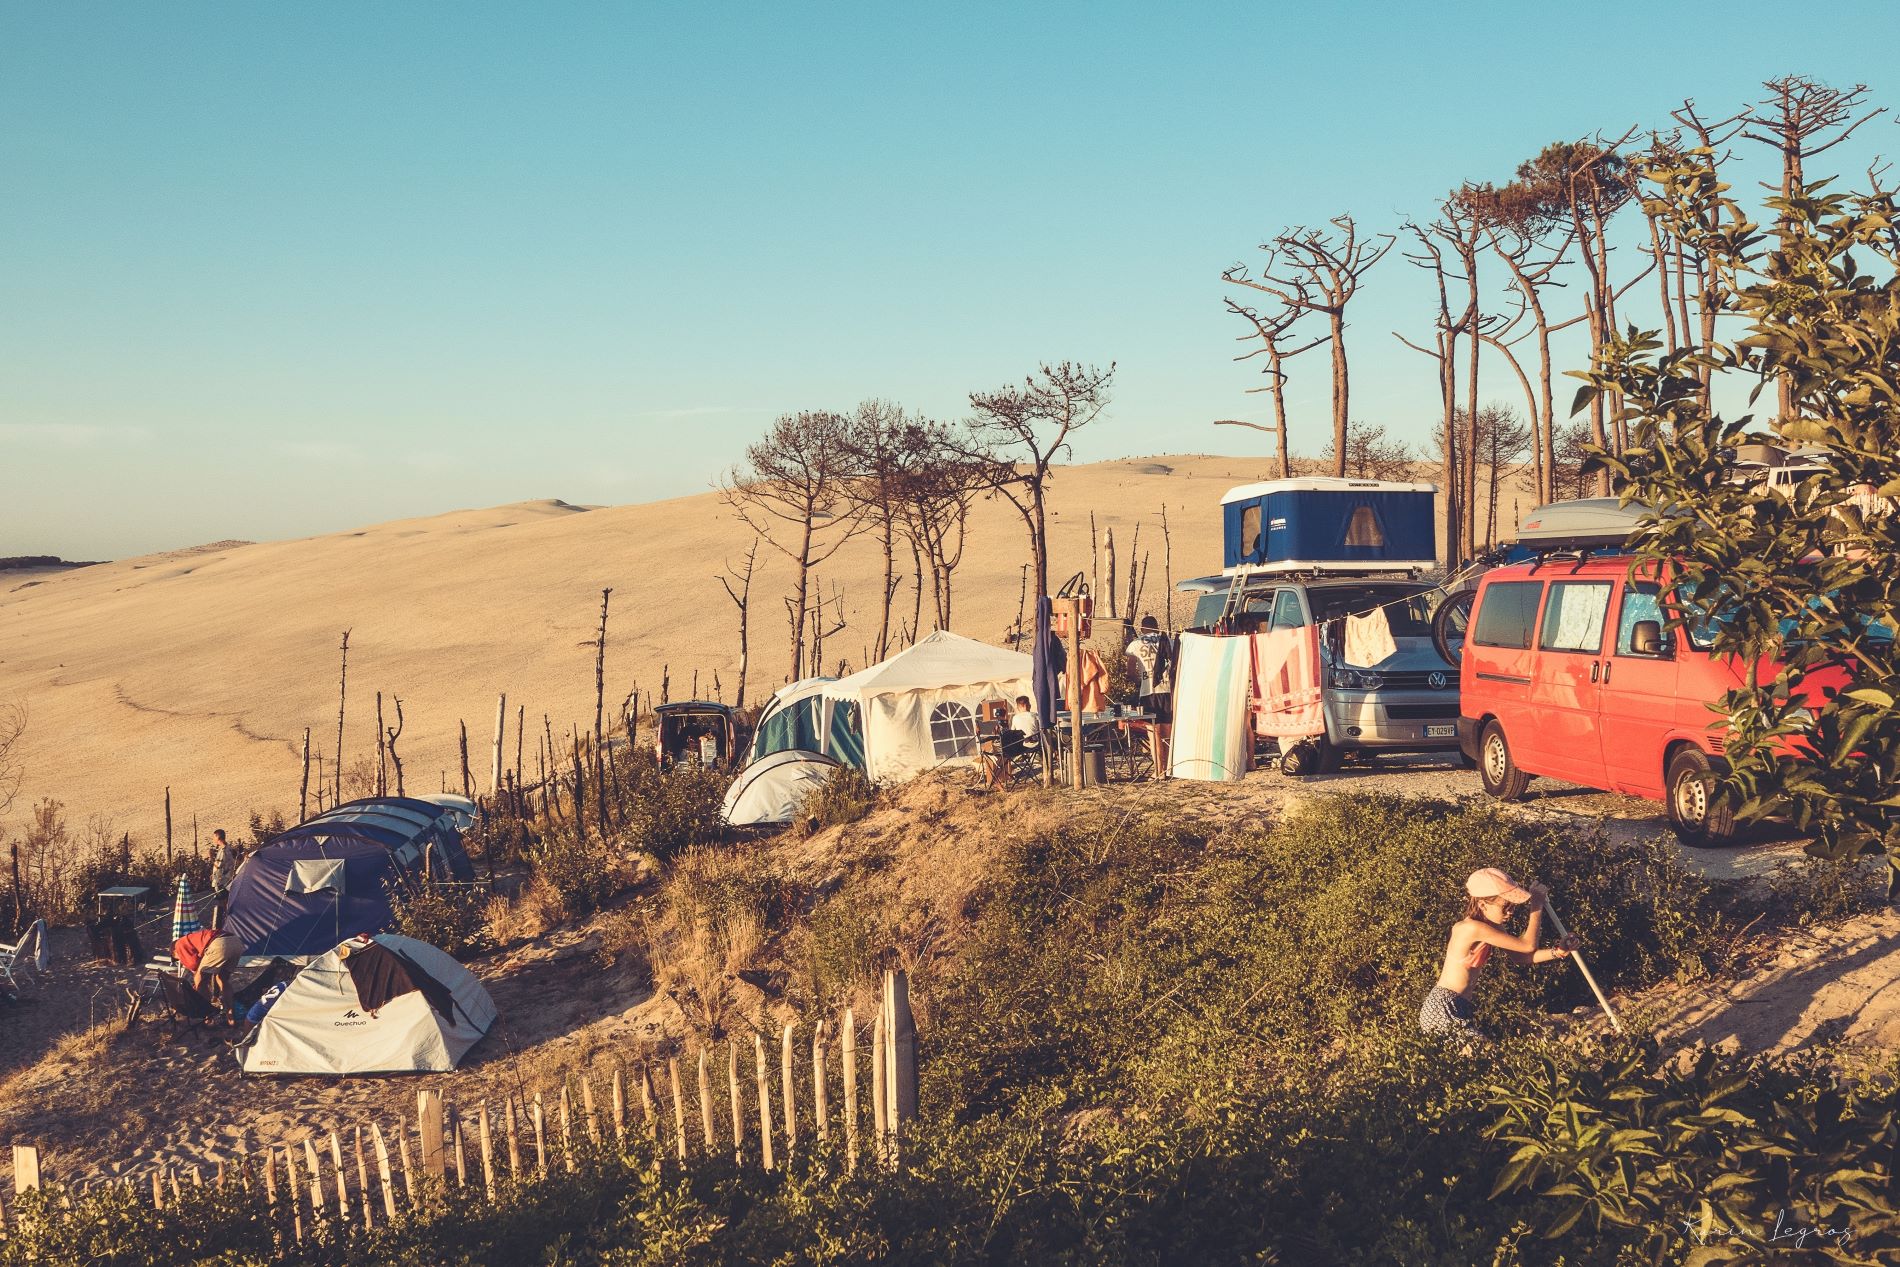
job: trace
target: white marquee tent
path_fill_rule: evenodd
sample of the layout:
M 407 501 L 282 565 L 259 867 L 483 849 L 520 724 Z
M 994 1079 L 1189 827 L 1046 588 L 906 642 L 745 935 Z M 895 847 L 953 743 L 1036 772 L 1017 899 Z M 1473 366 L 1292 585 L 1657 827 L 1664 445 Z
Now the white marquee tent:
M 839 730 L 838 710 L 854 710 L 865 774 L 877 783 L 901 780 L 946 764 L 967 764 L 976 760 L 976 710 L 983 700 L 1031 695 L 1032 657 L 939 630 L 878 664 L 820 687 L 835 719 L 826 731 Z M 849 761 L 846 753 L 830 750 L 830 754 Z
M 446 1071 L 453 1069 L 495 1023 L 498 1011 L 481 983 L 468 969 L 434 946 L 393 933 L 352 939 L 312 961 L 290 983 L 237 1054 L 245 1073 L 347 1075 Z M 367 1007 L 348 961 L 359 956 L 359 971 L 375 960 L 375 989 L 381 992 L 379 1007 Z

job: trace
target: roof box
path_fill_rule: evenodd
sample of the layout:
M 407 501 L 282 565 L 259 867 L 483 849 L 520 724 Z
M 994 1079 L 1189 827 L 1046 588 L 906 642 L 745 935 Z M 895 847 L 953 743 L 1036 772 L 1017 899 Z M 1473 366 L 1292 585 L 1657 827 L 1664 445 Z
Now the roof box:
M 1623 546 L 1649 508 L 1639 503 L 1621 505 L 1616 497 L 1603 497 L 1559 501 L 1536 507 L 1520 523 L 1518 544 L 1535 550 L 1617 549 Z
M 1241 569 L 1269 572 L 1378 572 L 1431 570 L 1436 564 L 1434 484 L 1320 477 L 1266 481 L 1232 488 L 1222 499 L 1224 528 L 1224 574 L 1231 575 Z

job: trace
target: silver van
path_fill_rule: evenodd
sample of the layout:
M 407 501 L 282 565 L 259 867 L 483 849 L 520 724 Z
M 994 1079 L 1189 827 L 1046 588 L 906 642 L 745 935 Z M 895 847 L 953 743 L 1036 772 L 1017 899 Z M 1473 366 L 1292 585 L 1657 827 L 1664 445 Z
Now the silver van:
M 1248 578 L 1227 622 L 1231 632 L 1245 633 L 1331 622 L 1384 605 L 1397 651 L 1376 665 L 1354 666 L 1343 662 L 1343 623 L 1328 624 L 1320 639 L 1325 735 L 1286 747 L 1281 758 L 1282 772 L 1296 777 L 1333 771 L 1345 752 L 1444 752 L 1470 764 L 1459 749 L 1457 730 L 1459 711 L 1459 671 L 1438 654 L 1431 635 L 1431 619 L 1439 592 L 1432 584 L 1397 578 L 1260 576 Z M 1198 595 L 1189 630 L 1211 633 L 1230 609 L 1229 577 L 1211 576 L 1179 583 L 1178 590 Z

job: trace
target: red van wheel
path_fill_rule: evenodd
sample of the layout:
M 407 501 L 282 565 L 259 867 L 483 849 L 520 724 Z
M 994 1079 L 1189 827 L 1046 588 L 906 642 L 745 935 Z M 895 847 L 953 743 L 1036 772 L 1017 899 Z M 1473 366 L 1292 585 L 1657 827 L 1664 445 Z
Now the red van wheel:
M 1706 754 L 1694 747 L 1685 747 L 1669 760 L 1665 780 L 1665 800 L 1671 827 L 1684 844 L 1693 847 L 1711 847 L 1732 843 L 1736 834 L 1733 806 L 1729 797 L 1718 791 L 1719 770 Z
M 1495 720 L 1486 725 L 1480 740 L 1479 771 L 1484 790 L 1494 798 L 1509 802 L 1521 800 L 1527 788 L 1530 776 L 1516 766 L 1501 727 Z

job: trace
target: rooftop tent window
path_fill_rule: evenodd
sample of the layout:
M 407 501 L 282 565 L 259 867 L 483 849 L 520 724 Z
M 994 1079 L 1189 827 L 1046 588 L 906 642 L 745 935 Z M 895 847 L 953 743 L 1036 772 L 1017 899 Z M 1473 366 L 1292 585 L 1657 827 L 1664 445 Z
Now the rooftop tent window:
M 1376 513 L 1371 506 L 1361 506 L 1354 510 L 1349 520 L 1343 542 L 1345 546 L 1379 548 L 1387 544 Z
M 285 893 L 345 892 L 345 862 L 341 859 L 300 859 L 293 862 L 286 879 Z
M 975 751 L 976 729 L 974 716 L 968 708 L 953 700 L 936 705 L 930 714 L 929 725 L 934 757 L 941 762 L 970 756 Z
M 1262 544 L 1262 507 L 1257 503 L 1243 509 L 1241 519 L 1241 538 L 1243 545 L 1243 556 L 1249 560 L 1258 557 Z

